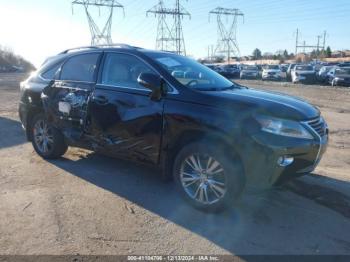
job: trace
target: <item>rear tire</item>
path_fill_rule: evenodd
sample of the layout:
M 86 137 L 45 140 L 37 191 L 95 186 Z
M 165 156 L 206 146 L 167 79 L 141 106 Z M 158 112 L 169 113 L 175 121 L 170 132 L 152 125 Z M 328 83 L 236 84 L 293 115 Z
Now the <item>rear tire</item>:
M 45 159 L 55 159 L 61 157 L 67 151 L 68 147 L 61 132 L 48 123 L 46 117 L 42 112 L 33 117 L 30 133 L 31 131 L 32 144 L 35 150 L 39 155 Z
M 203 211 L 210 212 L 219 212 L 230 206 L 232 206 L 242 193 L 245 185 L 245 179 L 243 167 L 239 158 L 235 156 L 228 157 L 224 149 L 213 146 L 200 143 L 192 143 L 182 148 L 176 157 L 173 172 L 174 177 L 177 186 L 183 197 L 194 207 Z

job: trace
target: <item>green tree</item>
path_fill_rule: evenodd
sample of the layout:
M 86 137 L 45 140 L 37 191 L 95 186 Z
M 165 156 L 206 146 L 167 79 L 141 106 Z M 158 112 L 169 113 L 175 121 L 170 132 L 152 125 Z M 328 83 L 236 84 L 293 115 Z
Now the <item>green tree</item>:
M 262 54 L 261 49 L 260 51 L 257 47 L 253 52 L 253 57 L 256 59 L 261 59 L 262 58 Z
M 284 50 L 283 56 L 285 59 L 289 58 L 289 55 L 287 50 Z
M 331 57 L 332 53 L 330 46 L 328 46 L 326 50 L 326 57 L 329 58 Z

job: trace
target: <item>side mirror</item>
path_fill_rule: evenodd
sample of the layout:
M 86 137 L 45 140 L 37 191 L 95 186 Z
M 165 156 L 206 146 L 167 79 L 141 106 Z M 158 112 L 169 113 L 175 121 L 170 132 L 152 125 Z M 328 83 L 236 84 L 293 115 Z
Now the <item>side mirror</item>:
M 151 95 L 151 99 L 154 100 L 160 100 L 164 93 L 163 86 L 164 82 L 162 78 L 158 75 L 151 73 L 141 73 L 137 79 L 138 83 L 146 88 L 150 89 L 152 91 Z

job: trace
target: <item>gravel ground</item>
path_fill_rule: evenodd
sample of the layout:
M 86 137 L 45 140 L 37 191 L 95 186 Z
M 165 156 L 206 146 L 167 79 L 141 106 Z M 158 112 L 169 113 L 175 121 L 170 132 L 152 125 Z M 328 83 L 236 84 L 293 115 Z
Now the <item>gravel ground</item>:
M 53 161 L 45 161 L 35 154 L 30 143 L 26 142 L 17 115 L 19 93 L 18 82 L 26 77 L 18 74 L 0 74 L 0 254 L 6 255 L 17 254 L 153 254 L 233 254 L 237 255 L 252 254 L 350 254 L 350 141 L 350 89 L 335 89 L 330 87 L 294 85 L 285 83 L 253 81 L 238 81 L 248 86 L 282 92 L 302 97 L 320 108 L 330 127 L 330 145 L 319 166 L 313 174 L 298 179 L 280 188 L 244 196 L 238 206 L 221 214 L 204 214 L 191 208 L 179 198 L 172 183 L 163 184 L 154 171 L 125 161 L 112 159 L 79 149 L 70 149 L 63 158 Z

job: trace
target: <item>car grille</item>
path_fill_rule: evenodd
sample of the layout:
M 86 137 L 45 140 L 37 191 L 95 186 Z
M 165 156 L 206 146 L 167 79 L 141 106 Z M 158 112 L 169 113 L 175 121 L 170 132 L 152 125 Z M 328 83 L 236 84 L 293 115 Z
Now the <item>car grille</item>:
M 323 118 L 319 117 L 318 118 L 308 121 L 307 122 L 308 125 L 316 132 L 322 137 L 325 135 L 326 135 L 326 124 Z

